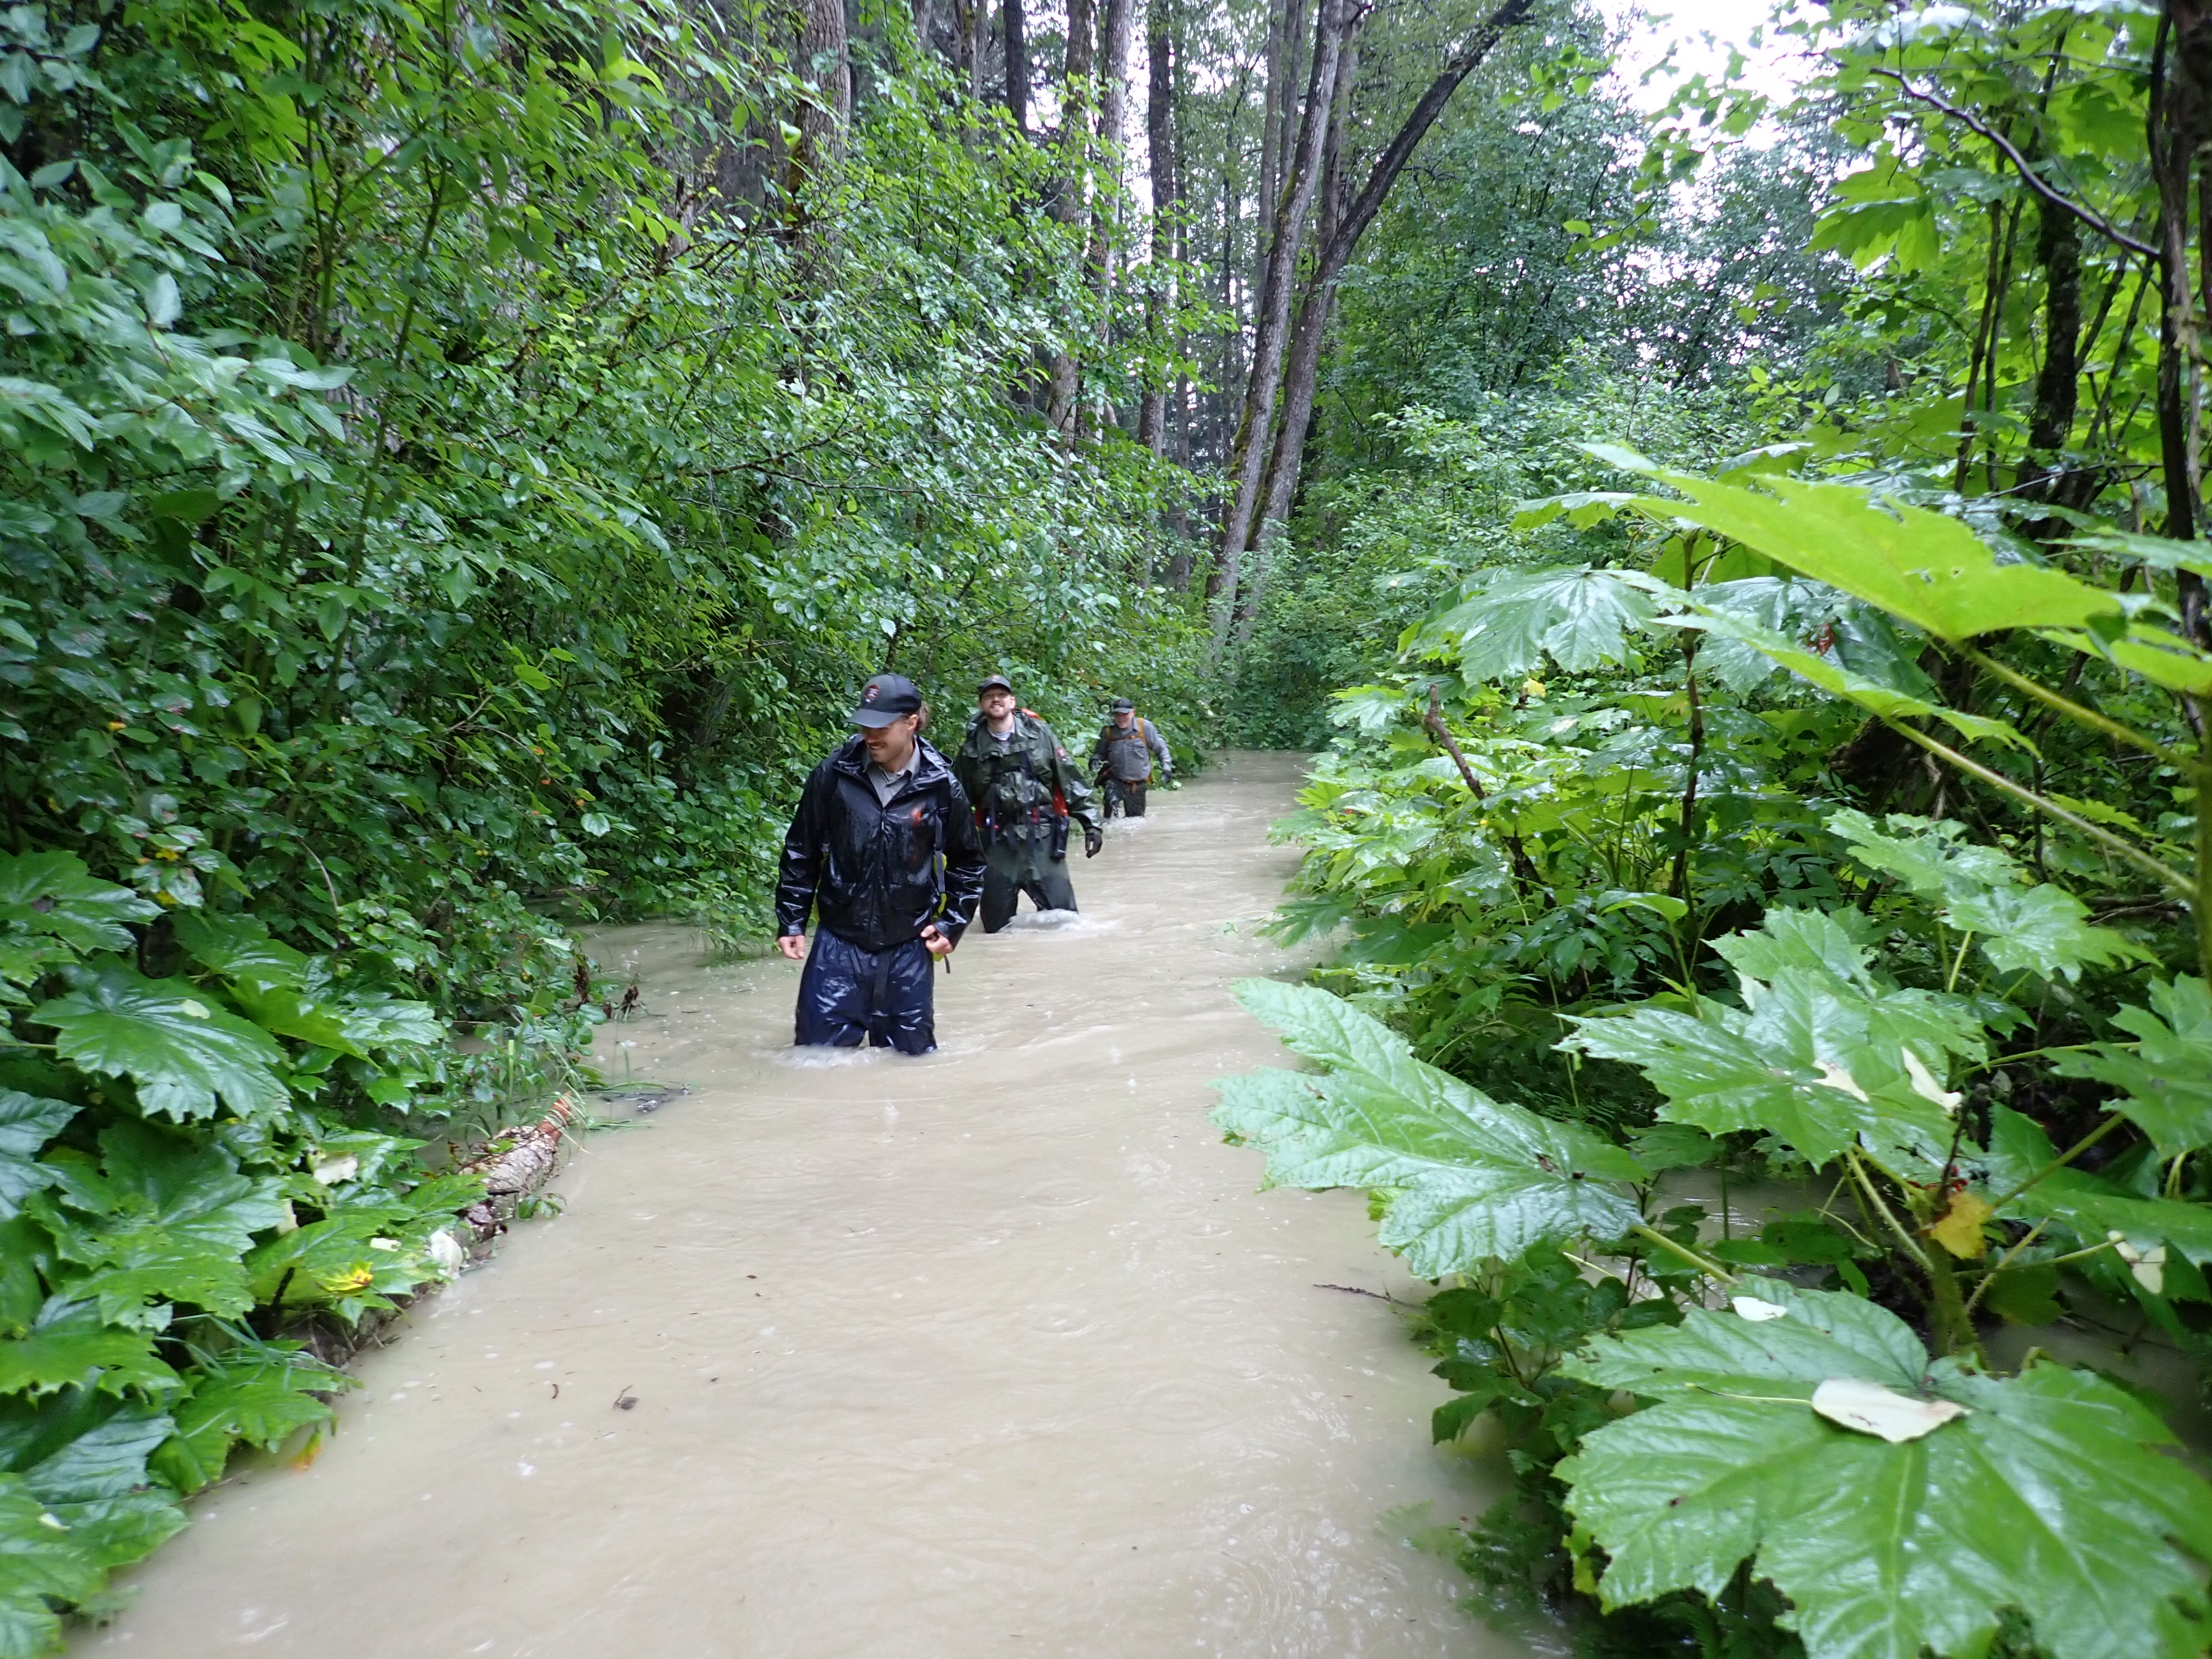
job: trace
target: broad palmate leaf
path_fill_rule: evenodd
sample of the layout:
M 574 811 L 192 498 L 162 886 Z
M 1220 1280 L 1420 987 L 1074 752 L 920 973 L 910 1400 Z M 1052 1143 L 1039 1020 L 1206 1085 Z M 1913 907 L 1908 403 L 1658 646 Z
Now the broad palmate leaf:
M 1860 1297 L 1752 1278 L 1737 1287 L 1763 1318 L 1692 1310 L 1681 1324 L 1600 1340 L 1562 1368 L 1570 1376 L 1656 1402 L 1587 1435 L 1557 1473 L 1570 1486 L 1568 1507 L 1611 1558 L 1599 1589 L 1612 1607 L 1687 1589 L 1717 1595 L 1746 1558 L 1794 1604 L 1788 1619 L 1812 1659 L 1918 1659 L 1922 1654 L 1980 1654 L 2007 1606 L 2024 1612 L 2049 1659 L 2191 1659 L 2202 1650 L 2207 1614 L 2199 1564 L 2212 1558 L 2212 1490 L 2166 1451 L 2172 1437 L 2142 1404 L 2094 1374 L 2039 1362 L 2014 1379 L 1982 1375 L 1952 1359 L 1931 1361 L 1905 1322 Z M 1838 1377 L 1889 1389 L 1901 1414 L 1916 1401 L 1950 1401 L 1965 1412 L 1899 1443 L 1840 1425 L 1813 1409 L 1815 1389 Z
M 1582 672 L 1626 659 L 1628 632 L 1642 626 L 1654 614 L 1650 600 L 1615 571 L 1577 568 L 1508 572 L 1486 582 L 1481 590 L 1422 625 L 1415 637 L 1419 643 L 1459 649 L 1463 673 L 1471 680 L 1518 678 L 1538 666 L 1547 654 L 1565 672 Z
M 1979 1060 L 1984 1051 L 1978 1020 L 1963 1000 L 1937 994 L 1881 987 L 1869 975 L 1863 947 L 1833 919 L 1776 908 L 1756 931 L 1715 940 L 1715 947 L 1738 969 L 1743 1008 L 1705 999 L 1695 1015 L 1645 1004 L 1624 1015 L 1577 1017 L 1575 1034 L 1561 1046 L 1638 1066 L 1666 1098 L 1659 1116 L 1716 1133 L 1758 1129 L 1771 1133 L 1814 1164 L 1832 1161 L 1864 1136 L 1878 1146 L 1943 1144 L 1951 1135 L 1948 1104 L 1939 1084 L 1954 1054 Z
M 155 1460 L 163 1474 L 186 1492 L 198 1491 L 219 1478 L 234 1442 L 272 1450 L 298 1429 L 329 1422 L 334 1409 L 323 1396 L 356 1386 L 352 1378 L 296 1352 L 270 1347 L 243 1359 L 230 1356 L 206 1361 L 192 1374 L 190 1396 L 169 1407 L 176 1431 Z
M 38 1152 L 79 1110 L 70 1103 L 27 1095 L 14 1090 L 0 1089 L 0 1221 L 15 1215 L 25 1197 L 51 1182 L 52 1171 L 35 1161 Z
M 1516 1259 L 1540 1241 L 1619 1237 L 1640 1219 L 1638 1209 L 1612 1182 L 1640 1180 L 1644 1173 L 1630 1156 L 1586 1132 L 1504 1103 L 1413 1058 L 1402 1037 L 1325 991 L 1249 979 L 1237 987 L 1240 1000 L 1298 1051 L 1330 1066 L 1328 1075 L 1267 1070 L 1225 1080 L 1214 1122 L 1267 1153 L 1269 1183 L 1309 1188 L 1349 1187 L 1385 1190 L 1391 1194 L 1380 1237 L 1425 1279 L 1471 1269 L 1487 1258 Z
M 242 1118 L 263 1116 L 284 1106 L 289 1096 L 275 1069 L 285 1062 L 283 1050 L 261 1030 L 217 1006 L 207 993 L 180 981 L 151 981 L 119 964 L 110 964 L 86 986 L 39 1006 L 31 1018 L 57 1029 L 58 1055 L 88 1071 L 132 1078 L 142 1105 L 149 1113 L 183 1120 L 207 1117 L 216 1111 L 217 1096 Z
M 82 953 L 129 949 L 135 941 L 125 923 L 159 915 L 159 906 L 119 886 L 92 877 L 81 860 L 68 852 L 48 852 L 23 855 L 0 856 L 0 923 L 16 932 L 52 938 Z
M 243 1259 L 256 1233 L 278 1227 L 287 1212 L 280 1180 L 246 1176 L 225 1148 L 148 1124 L 122 1119 L 102 1131 L 100 1174 L 71 1162 L 58 1171 L 58 1197 L 91 1220 L 55 1229 L 58 1249 L 65 1258 L 96 1270 L 90 1278 L 71 1287 L 74 1293 L 96 1298 L 106 1320 L 136 1324 L 147 1304 L 187 1303 L 224 1316 L 242 1315 L 253 1306 Z
M 2155 959 L 2118 931 L 2094 925 L 2082 902 L 2053 884 L 2031 884 L 2026 872 L 2007 852 L 1967 841 L 1962 824 L 1893 814 L 1880 827 L 1864 813 L 1845 809 L 1830 815 L 1829 828 L 1845 841 L 1857 863 L 1900 879 L 1916 895 L 1941 905 L 1939 915 L 1947 926 L 1973 936 L 1984 955 L 2001 973 L 2078 978 L 2081 966 Z
M 99 1589 L 103 1573 L 85 1553 L 75 1547 L 64 1526 L 17 1475 L 0 1474 L 0 1659 L 34 1659 L 49 1652 L 59 1636 L 59 1619 L 50 1602 L 79 1602 Z
M 148 1471 L 148 1458 L 173 1433 L 173 1424 L 167 1413 L 143 1406 L 127 1406 L 23 1473 L 30 1489 L 69 1528 L 71 1542 L 98 1567 L 106 1569 L 139 1559 L 185 1526 L 185 1516 L 172 1492 Z
M 2204 980 L 2184 975 L 2170 981 L 2154 981 L 2149 993 L 2150 1010 L 2126 1005 L 2113 1016 L 2114 1024 L 2138 1036 L 2136 1045 L 2099 1044 L 2089 1054 L 2063 1056 L 2055 1068 L 2062 1074 L 2102 1081 L 2124 1092 L 2109 1106 L 2133 1121 L 2150 1137 L 2162 1161 L 2212 1144 L 2212 996 Z

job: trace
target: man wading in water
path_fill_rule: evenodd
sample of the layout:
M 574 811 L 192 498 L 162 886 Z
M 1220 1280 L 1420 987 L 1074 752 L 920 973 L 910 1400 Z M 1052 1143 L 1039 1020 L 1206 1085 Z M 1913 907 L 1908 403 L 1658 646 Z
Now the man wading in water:
M 798 996 L 795 1042 L 801 1046 L 890 1047 L 911 1054 L 933 1051 L 934 960 L 951 953 L 982 890 L 984 866 L 969 801 L 944 758 L 920 736 L 927 714 L 915 687 L 903 677 L 886 673 L 868 681 L 852 719 L 860 730 L 810 775 L 784 845 L 776 901 L 779 950 L 787 957 L 805 962 Z M 810 910 L 819 910 L 820 929 L 811 953 L 804 933 Z
M 978 686 L 979 716 L 971 723 L 953 765 L 980 818 L 987 867 L 981 897 L 981 922 L 986 933 L 996 933 L 1010 921 L 1024 891 L 1039 908 L 1073 911 L 1078 908 L 1066 866 L 1068 819 L 1082 824 L 1086 857 L 1097 854 L 1103 839 L 1088 785 L 1048 726 L 1033 713 L 1018 708 L 1013 690 L 1002 676 L 993 675 Z
M 1112 702 L 1110 720 L 1102 729 L 1091 757 L 1091 766 L 1104 791 L 1106 817 L 1111 818 L 1119 808 L 1131 819 L 1145 817 L 1146 794 L 1156 758 L 1164 778 L 1173 781 L 1172 756 L 1154 724 L 1136 714 L 1134 703 L 1127 697 L 1118 697 Z

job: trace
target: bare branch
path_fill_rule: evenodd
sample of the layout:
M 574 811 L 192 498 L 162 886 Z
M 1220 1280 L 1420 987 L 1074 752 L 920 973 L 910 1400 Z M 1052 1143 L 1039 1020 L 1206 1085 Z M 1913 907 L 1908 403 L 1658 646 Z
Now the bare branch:
M 2022 152 L 2004 136 L 1970 112 L 1952 104 L 1937 94 L 1915 86 L 1900 72 L 1876 66 L 1869 72 L 1897 84 L 1906 97 L 1936 110 L 1990 141 L 2006 156 L 2024 184 L 2046 202 L 2069 214 L 2113 243 L 2148 258 L 2157 259 L 2160 252 L 2156 247 L 2128 234 L 2086 205 L 2064 194 L 2040 176 Z

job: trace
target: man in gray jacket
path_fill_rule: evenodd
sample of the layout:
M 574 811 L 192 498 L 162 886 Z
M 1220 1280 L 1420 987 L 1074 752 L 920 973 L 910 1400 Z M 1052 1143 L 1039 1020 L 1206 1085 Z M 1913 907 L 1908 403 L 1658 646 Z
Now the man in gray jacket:
M 1111 717 L 1101 731 L 1091 757 L 1091 769 L 1104 787 L 1106 817 L 1112 817 L 1118 807 L 1132 818 L 1143 817 L 1155 758 L 1164 779 L 1172 780 L 1172 757 L 1154 724 L 1137 714 L 1133 701 L 1121 696 L 1111 704 Z

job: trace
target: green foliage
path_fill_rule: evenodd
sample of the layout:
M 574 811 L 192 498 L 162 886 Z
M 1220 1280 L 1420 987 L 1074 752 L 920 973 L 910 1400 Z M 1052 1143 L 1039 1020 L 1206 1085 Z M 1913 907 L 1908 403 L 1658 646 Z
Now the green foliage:
M 1338 739 L 1284 830 L 1308 849 L 1283 930 L 1348 926 L 1349 943 L 1321 975 L 1359 1006 L 1261 981 L 1247 1003 L 1326 1071 L 1229 1080 L 1217 1121 L 1267 1152 L 1269 1181 L 1374 1189 L 1384 1240 L 1441 1287 L 1421 1322 L 1455 1396 L 1435 1417 L 1440 1440 L 1492 1427 L 1514 1450 L 1516 1494 L 1447 1547 L 1486 1587 L 1547 1605 L 1595 1601 L 1578 1638 L 1591 1654 L 1644 1650 L 1684 1629 L 1708 1652 L 1839 1656 L 2197 1651 L 2212 1507 L 2147 1395 L 2036 1355 L 2008 1375 L 1984 1348 L 1990 1327 L 2097 1319 L 2117 1303 L 2193 1356 L 2212 1247 L 2206 994 L 2197 974 L 2206 897 L 2184 843 L 2208 770 L 2178 708 L 2142 694 L 2190 684 L 2165 603 L 1994 553 L 1958 520 L 1739 466 L 1732 483 L 1666 473 L 1686 501 L 1570 490 L 1521 514 L 1520 535 L 1558 555 L 1480 562 L 1402 642 L 1387 677 L 1340 694 Z M 1858 755 L 1927 753 L 1972 782 L 1964 804 L 1939 773 L 1918 801 Z M 2140 871 L 2183 902 L 2149 911 L 2082 896 Z M 1799 1205 L 1745 1224 L 1731 1182 L 1796 1183 Z M 1509 1074 L 1534 1111 L 1498 1105 L 1472 1085 Z M 1534 1154 L 1490 1127 L 1573 1135 Z M 2109 771 L 2109 745 L 2155 760 L 2158 771 Z M 2183 811 L 2165 818 L 2145 797 L 2150 776 Z
M 1586 1435 L 1556 1474 L 1571 1488 L 1569 1507 L 1611 1559 L 1600 1585 L 1608 1607 L 1650 1600 L 1679 1588 L 1719 1595 L 1747 1555 L 1793 1606 L 1783 1621 L 1802 1638 L 1809 1659 L 1916 1659 L 1923 1652 L 1984 1651 L 2008 1606 L 2026 1613 L 2039 1648 L 2057 1659 L 2124 1652 L 2180 1657 L 2200 1650 L 2205 1612 L 2198 1562 L 2212 1557 L 2212 1516 L 2203 1485 L 2164 1451 L 2172 1436 L 2137 1400 L 2096 1376 L 2041 1362 L 2008 1379 L 1928 1355 L 1905 1322 L 1853 1295 L 1802 1291 L 1780 1279 L 1743 1279 L 1731 1313 L 1692 1309 L 1680 1327 L 1601 1339 L 1564 1369 L 1584 1383 L 1632 1391 L 1653 1405 Z M 1858 1425 L 1864 1407 L 1838 1380 L 1869 1383 L 1877 1431 Z
M 1267 1150 L 1271 1183 L 1312 1188 L 1365 1187 L 1390 1192 L 1381 1236 L 1425 1278 L 1463 1271 L 1488 1258 L 1516 1259 L 1538 1243 L 1620 1231 L 1634 1222 L 1637 1212 L 1610 1184 L 1642 1175 L 1635 1161 L 1594 1136 L 1492 1098 L 1412 1056 L 1409 1045 L 1383 1025 L 1322 992 L 1249 979 L 1239 985 L 1240 1000 L 1301 1053 L 1330 1066 L 1325 1081 L 1279 1070 L 1254 1073 L 1228 1085 L 1214 1120 L 1226 1133 Z

